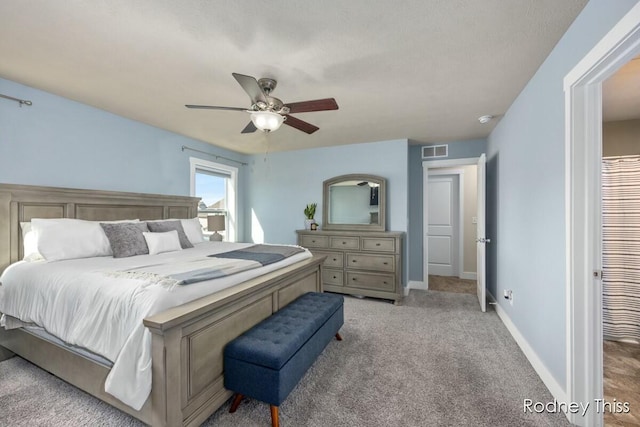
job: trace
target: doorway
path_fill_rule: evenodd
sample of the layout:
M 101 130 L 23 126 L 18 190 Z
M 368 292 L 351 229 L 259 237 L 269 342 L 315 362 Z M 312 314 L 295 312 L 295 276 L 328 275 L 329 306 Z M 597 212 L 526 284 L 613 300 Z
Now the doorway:
M 603 396 L 606 401 L 626 402 L 632 408 L 640 408 L 640 197 L 640 98 L 638 90 L 640 86 L 640 57 L 636 57 L 603 83 L 602 90 L 603 118 L 601 178 L 602 202 L 602 261 L 603 375 Z M 640 426 L 640 418 L 635 410 L 631 409 L 629 413 L 604 411 L 604 425 L 617 425 L 621 423 Z
M 439 247 L 430 242 L 430 221 L 429 217 L 433 209 L 430 205 L 429 182 L 432 177 L 441 185 L 443 176 L 456 175 L 460 181 L 458 199 L 464 199 L 457 204 L 460 208 L 458 215 L 450 214 L 447 221 L 443 220 L 447 215 L 440 213 L 440 218 L 436 223 L 452 222 L 457 215 L 460 224 L 458 233 L 459 249 L 459 255 L 457 260 L 452 260 L 453 264 L 457 263 L 457 273 L 453 267 L 453 276 L 474 281 L 476 294 L 482 311 L 486 311 L 485 252 L 485 245 L 491 241 L 485 237 L 485 167 L 486 157 L 483 153 L 479 158 L 423 161 L 423 283 L 428 290 L 430 269 L 433 264 L 430 260 L 445 258 L 442 254 L 432 259 L 429 252 L 445 246 L 442 242 Z M 438 191 L 449 194 L 449 198 L 454 197 L 439 187 Z M 470 192 L 473 196 L 468 198 Z
M 566 240 L 567 290 L 567 397 L 570 402 L 592 402 L 603 398 L 603 384 L 602 271 L 601 189 L 602 125 L 602 82 L 640 53 L 640 5 L 636 5 L 583 59 L 565 78 L 566 132 L 566 178 L 565 182 L 567 230 Z M 603 424 L 603 412 L 590 409 L 583 418 L 576 414 L 568 414 L 570 421 L 576 424 L 599 426 Z

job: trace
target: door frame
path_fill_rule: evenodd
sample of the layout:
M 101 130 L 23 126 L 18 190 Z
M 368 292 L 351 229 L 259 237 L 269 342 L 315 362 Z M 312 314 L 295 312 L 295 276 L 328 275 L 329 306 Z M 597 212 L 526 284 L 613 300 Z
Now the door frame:
M 454 254 L 455 258 L 453 263 L 455 267 L 455 272 L 461 279 L 463 274 L 464 256 L 464 173 L 464 169 L 449 169 L 445 171 L 437 170 L 441 168 L 431 168 L 428 173 L 428 176 L 446 176 L 448 175 L 457 176 L 458 185 L 457 186 L 458 198 L 457 202 L 458 210 L 458 214 L 456 220 L 456 230 L 458 234 L 457 239 L 457 252 Z M 423 221 L 423 231 L 428 225 L 428 212 L 425 211 Z M 427 263 L 426 267 L 428 271 L 428 252 L 425 251 L 426 255 L 423 261 Z M 428 233 L 428 229 L 423 238 L 424 241 L 428 243 L 426 236 Z M 424 184 L 428 185 L 428 180 Z M 424 194 L 428 194 L 427 190 Z
M 566 265 L 566 348 L 567 352 L 566 369 L 566 393 L 568 402 L 590 402 L 603 397 L 602 282 L 592 275 L 602 269 L 601 201 L 602 115 L 602 82 L 640 53 L 640 4 L 636 4 L 564 78 L 565 101 L 565 177 Z M 570 421 L 579 425 L 599 426 L 603 424 L 603 414 L 590 409 L 584 418 L 576 414 L 567 414 Z
M 423 267 L 423 279 L 424 289 L 428 289 L 428 242 L 427 238 L 428 224 L 428 175 L 433 172 L 433 169 L 444 168 L 451 168 L 470 165 L 477 165 L 479 156 L 474 158 L 449 159 L 443 160 L 425 160 L 422 162 L 423 172 L 423 234 L 423 257 L 422 261 Z M 463 269 L 463 254 L 461 254 L 460 263 L 460 269 Z M 460 214 L 463 215 L 462 200 L 459 208 Z M 459 226 L 461 236 L 463 237 L 463 224 Z M 459 191 L 459 197 L 463 198 L 463 192 Z M 463 252 L 463 245 L 460 245 L 459 251 Z M 462 184 L 462 179 L 459 180 Z

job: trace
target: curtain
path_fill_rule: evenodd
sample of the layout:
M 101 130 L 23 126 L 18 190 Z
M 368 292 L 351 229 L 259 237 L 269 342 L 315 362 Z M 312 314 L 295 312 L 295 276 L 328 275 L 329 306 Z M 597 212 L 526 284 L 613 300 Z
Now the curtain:
M 640 341 L 640 156 L 622 156 L 603 159 L 602 170 L 602 203 L 603 303 L 603 330 L 605 338 L 616 339 L 628 339 Z

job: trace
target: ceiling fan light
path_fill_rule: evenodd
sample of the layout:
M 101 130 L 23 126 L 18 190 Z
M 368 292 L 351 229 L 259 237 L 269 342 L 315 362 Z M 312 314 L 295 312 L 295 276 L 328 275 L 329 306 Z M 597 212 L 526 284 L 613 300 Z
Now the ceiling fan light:
M 268 132 L 277 130 L 282 124 L 285 118 L 281 115 L 273 112 L 267 111 L 257 111 L 255 112 L 251 112 L 251 119 L 254 125 L 260 130 Z

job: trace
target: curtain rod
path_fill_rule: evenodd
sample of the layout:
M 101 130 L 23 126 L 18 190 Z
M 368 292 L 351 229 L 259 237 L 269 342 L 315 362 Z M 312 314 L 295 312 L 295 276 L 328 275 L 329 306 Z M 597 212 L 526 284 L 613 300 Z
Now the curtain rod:
M 1 94 L 0 93 L 0 97 L 3 98 L 17 102 L 20 104 L 20 108 L 23 105 L 31 106 L 32 104 L 32 102 L 28 100 L 25 100 L 9 96 Z
M 248 165 L 248 163 L 242 162 L 237 160 L 222 156 L 210 153 L 183 145 L 181 148 L 182 151 L 189 150 L 197 152 L 215 157 L 217 159 L 222 159 L 233 162 L 237 163 L 244 166 Z

